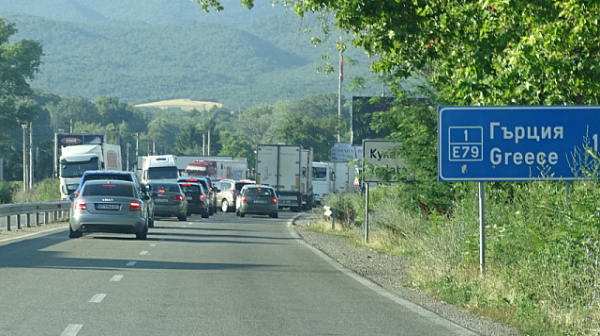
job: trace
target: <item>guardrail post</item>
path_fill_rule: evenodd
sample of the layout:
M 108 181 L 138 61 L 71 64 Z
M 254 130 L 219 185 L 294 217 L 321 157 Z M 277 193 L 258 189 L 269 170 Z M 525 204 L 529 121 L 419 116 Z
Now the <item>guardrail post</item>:
M 36 219 L 36 226 L 39 226 L 39 221 L 40 223 L 39 216 L 39 212 L 37 212 L 35 213 Z
M 19 213 L 17 216 L 16 214 L 17 225 L 17 229 L 20 230 L 21 228 L 21 216 Z
M 7 219 L 7 231 L 11 231 L 11 217 L 10 215 L 6 217 Z
M 30 218 L 31 216 L 30 215 L 32 214 L 28 213 L 26 215 L 26 224 L 29 229 L 31 226 L 31 218 Z
M 44 224 L 48 224 L 49 222 L 49 214 L 48 212 L 44 212 Z

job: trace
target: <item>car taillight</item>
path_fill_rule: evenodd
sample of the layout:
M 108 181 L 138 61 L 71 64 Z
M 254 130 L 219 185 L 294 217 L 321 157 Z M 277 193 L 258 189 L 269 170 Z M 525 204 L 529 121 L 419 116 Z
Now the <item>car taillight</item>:
M 130 206 L 129 211 L 141 211 L 141 203 L 137 202 L 130 202 Z
M 181 195 L 177 195 L 170 197 L 175 200 L 183 201 L 184 199 L 185 198 Z
M 74 192 L 74 197 L 78 197 L 80 193 L 81 192 L 77 190 L 75 191 Z
M 204 194 L 200 194 L 199 196 L 199 200 L 201 201 L 205 201 L 205 195 Z
M 235 190 L 230 190 L 229 192 L 233 195 L 235 196 L 236 192 Z
M 87 209 L 85 201 L 77 201 L 75 202 L 74 203 L 74 209 L 77 210 L 85 210 Z
M 240 197 L 241 202 L 247 202 L 247 196 L 245 195 Z
M 274 197 L 271 199 L 271 203 L 277 203 L 278 201 L 276 197 Z

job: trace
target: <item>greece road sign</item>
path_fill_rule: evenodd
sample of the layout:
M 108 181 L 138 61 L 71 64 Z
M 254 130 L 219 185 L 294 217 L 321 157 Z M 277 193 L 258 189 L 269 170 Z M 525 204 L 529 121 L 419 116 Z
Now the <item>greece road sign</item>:
M 363 182 L 393 182 L 396 176 L 404 166 L 403 160 L 390 150 L 401 145 L 399 143 L 395 143 L 380 139 L 364 139 L 363 142 L 364 175 Z
M 588 168 L 596 163 L 590 154 L 597 153 L 600 130 L 600 106 L 563 106 L 514 106 L 476 107 L 438 106 L 438 181 L 530 181 L 534 180 L 571 181 L 583 179 L 582 168 Z

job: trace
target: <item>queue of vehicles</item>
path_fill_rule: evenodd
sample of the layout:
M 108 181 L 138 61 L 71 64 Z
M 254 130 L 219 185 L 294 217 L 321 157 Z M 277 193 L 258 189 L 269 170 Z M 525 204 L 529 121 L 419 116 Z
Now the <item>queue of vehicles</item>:
M 223 212 L 234 212 L 241 217 L 250 214 L 267 215 L 277 219 L 279 209 L 287 208 L 294 212 L 310 209 L 323 201 L 333 193 L 343 191 L 348 188 L 350 176 L 343 171 L 350 171 L 350 165 L 337 162 L 313 162 L 313 150 L 293 145 L 257 145 L 255 180 L 248 179 L 248 168 L 246 160 L 239 160 L 228 157 L 181 157 L 171 155 L 139 156 L 135 172 L 121 171 L 120 146 L 103 144 L 69 146 L 62 148 L 60 159 L 61 190 L 66 198 L 73 200 L 73 209 L 70 221 L 69 236 L 73 238 L 80 237 L 83 232 L 111 232 L 134 233 L 138 239 L 145 239 L 149 228 L 154 226 L 155 217 L 174 217 L 181 221 L 186 221 L 189 215 L 198 214 L 203 218 L 207 218 L 219 210 Z M 343 189 L 335 183 L 337 174 L 344 177 L 346 185 Z

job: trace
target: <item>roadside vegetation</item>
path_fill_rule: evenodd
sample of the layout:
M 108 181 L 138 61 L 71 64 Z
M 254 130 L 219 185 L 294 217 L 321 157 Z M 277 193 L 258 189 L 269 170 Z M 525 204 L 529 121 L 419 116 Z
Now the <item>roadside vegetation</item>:
M 447 213 L 426 213 L 411 197 L 415 196 L 406 183 L 396 186 L 379 186 L 371 191 L 369 225 L 369 242 L 364 241 L 364 198 L 358 194 L 336 194 L 326 203 L 337 210 L 336 230 L 332 233 L 329 221 L 323 220 L 318 230 L 348 237 L 352 244 L 386 253 L 401 255 L 408 259 L 409 272 L 405 286 L 415 288 L 474 313 L 512 326 L 522 334 L 534 336 L 597 335 L 600 331 L 599 291 L 600 279 L 600 253 L 599 238 L 600 210 L 598 203 L 600 187 L 597 181 L 573 182 L 567 198 L 564 182 L 536 182 L 505 184 L 488 183 L 485 188 L 486 260 L 485 274 L 481 274 L 479 260 L 478 184 L 461 183 L 453 185 L 455 194 Z
M 60 200 L 61 196 L 60 193 L 59 180 L 54 178 L 47 178 L 33 187 L 33 189 L 26 191 L 23 190 L 23 185 L 21 181 L 4 181 L 0 182 L 0 204 L 18 203 L 37 202 L 47 202 Z

